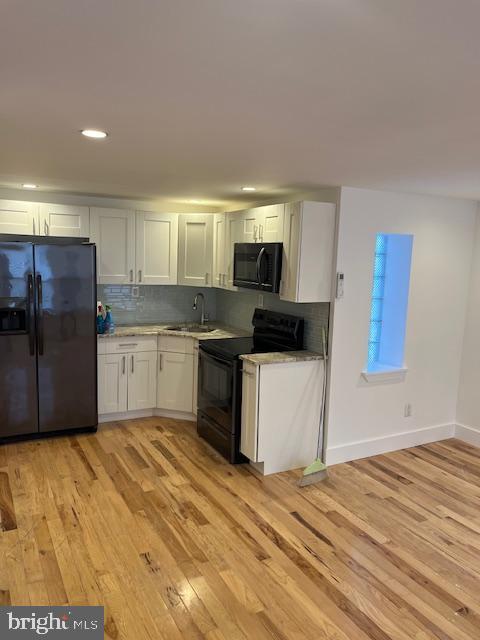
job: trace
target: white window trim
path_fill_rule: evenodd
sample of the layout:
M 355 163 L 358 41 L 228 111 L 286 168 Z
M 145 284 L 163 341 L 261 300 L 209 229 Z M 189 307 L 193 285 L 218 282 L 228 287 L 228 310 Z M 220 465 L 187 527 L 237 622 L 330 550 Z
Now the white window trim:
M 408 368 L 406 367 L 396 368 L 385 366 L 386 367 L 375 371 L 363 371 L 361 375 L 366 382 L 370 384 L 383 384 L 404 382 Z

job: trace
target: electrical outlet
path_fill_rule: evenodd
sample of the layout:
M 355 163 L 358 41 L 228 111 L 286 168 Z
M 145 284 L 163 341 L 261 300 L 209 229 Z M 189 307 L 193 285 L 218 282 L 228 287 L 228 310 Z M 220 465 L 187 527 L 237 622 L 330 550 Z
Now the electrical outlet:
M 131 290 L 131 294 L 133 298 L 138 298 L 139 296 L 139 287 L 137 286 L 133 286 Z
M 413 416 L 412 415 L 412 406 L 410 403 L 406 403 L 404 409 L 404 416 L 405 418 Z
M 258 297 L 258 307 L 263 309 L 264 307 L 264 296 L 263 294 L 259 294 Z

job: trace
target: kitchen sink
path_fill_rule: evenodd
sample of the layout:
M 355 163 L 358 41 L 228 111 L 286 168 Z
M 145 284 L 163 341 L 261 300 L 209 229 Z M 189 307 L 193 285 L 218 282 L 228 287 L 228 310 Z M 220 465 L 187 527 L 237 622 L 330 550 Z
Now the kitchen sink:
M 206 325 L 196 324 L 189 325 L 178 325 L 166 327 L 166 331 L 176 331 L 188 333 L 208 333 L 216 330 L 214 327 L 210 327 Z

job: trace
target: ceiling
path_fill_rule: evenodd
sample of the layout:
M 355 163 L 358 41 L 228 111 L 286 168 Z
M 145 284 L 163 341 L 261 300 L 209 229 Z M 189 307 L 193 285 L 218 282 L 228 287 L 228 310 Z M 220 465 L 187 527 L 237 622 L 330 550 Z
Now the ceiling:
M 24 182 L 35 182 L 47 190 L 144 198 L 196 199 L 215 202 L 242 200 L 241 185 L 256 185 L 256 199 L 309 190 L 322 185 L 345 185 L 441 194 L 480 199 L 480 37 L 480 3 L 476 0 L 177 0 L 41 0 L 2 0 L 0 8 L 0 186 L 17 187 Z M 78 130 L 89 127 L 104 129 L 111 135 L 104 141 L 86 140 Z

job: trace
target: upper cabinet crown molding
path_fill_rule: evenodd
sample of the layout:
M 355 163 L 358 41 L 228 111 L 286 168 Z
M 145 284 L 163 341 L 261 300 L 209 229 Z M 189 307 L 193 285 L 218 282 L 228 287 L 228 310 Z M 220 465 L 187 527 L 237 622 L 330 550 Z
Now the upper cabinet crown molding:
M 214 214 L 179 214 L 178 273 L 178 284 L 191 286 L 212 287 L 213 251 Z
M 39 233 L 39 204 L 20 201 L 0 200 L 0 234 L 35 235 Z
M 83 206 L 79 206 L 52 204 L 40 204 L 39 210 L 40 214 L 40 226 L 37 233 L 46 236 L 76 237 L 85 238 L 89 238 L 90 234 L 90 220 L 89 207 Z
M 162 284 L 172 285 L 177 284 L 177 260 L 178 238 L 178 215 L 173 214 L 138 211 L 136 215 L 136 281 L 140 284 L 149 284 L 153 285 Z
M 135 280 L 135 216 L 133 211 L 120 209 L 98 208 L 91 208 L 90 212 L 91 234 L 91 239 L 97 246 L 97 283 L 102 284 L 133 284 Z

